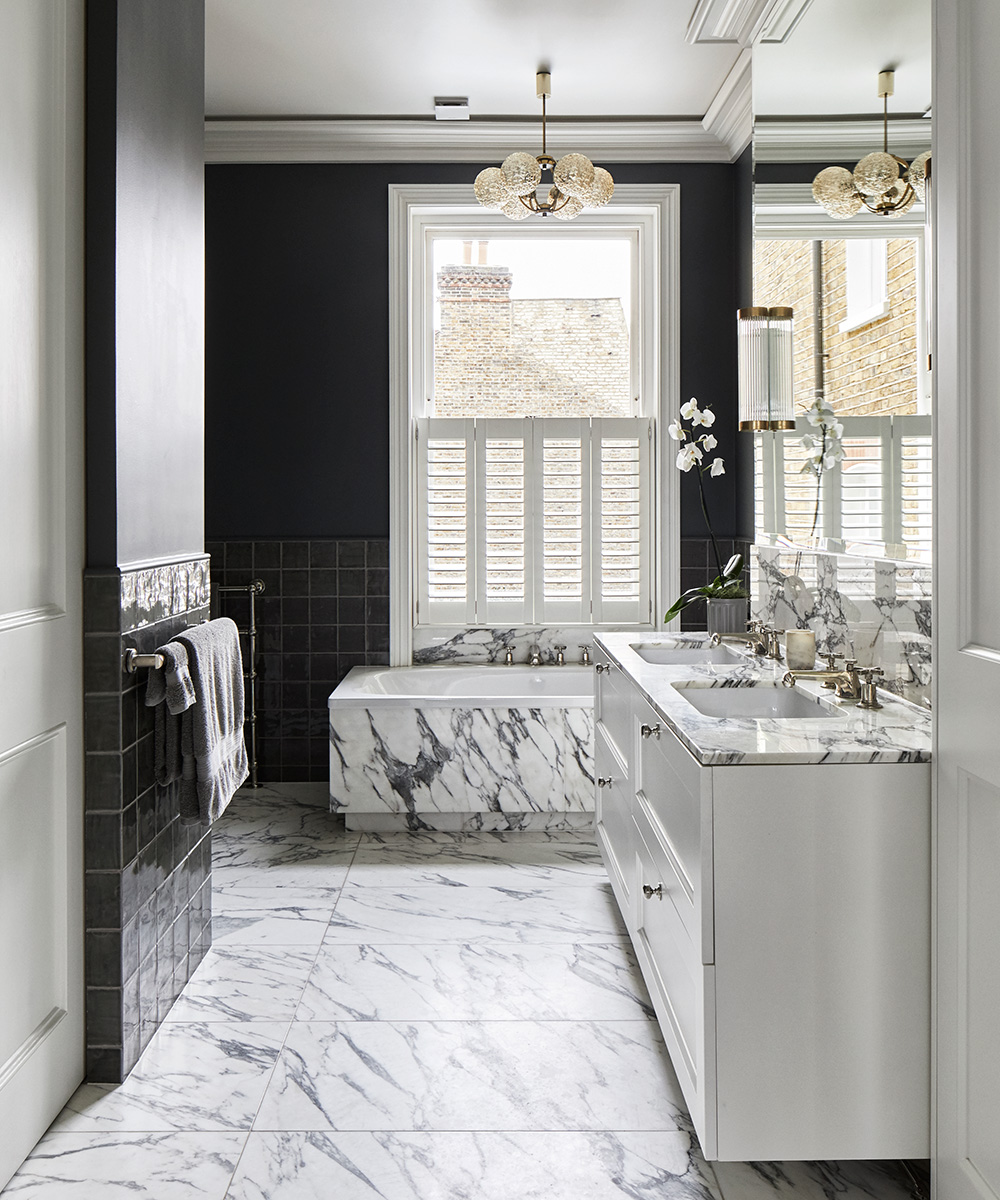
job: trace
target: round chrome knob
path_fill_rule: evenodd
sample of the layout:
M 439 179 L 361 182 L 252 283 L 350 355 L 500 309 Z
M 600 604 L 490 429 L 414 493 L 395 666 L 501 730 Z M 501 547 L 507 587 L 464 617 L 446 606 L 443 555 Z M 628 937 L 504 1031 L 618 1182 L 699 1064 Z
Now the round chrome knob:
M 643 894 L 647 900 L 655 896 L 663 900 L 664 892 L 662 881 L 654 887 L 645 883 L 642 887 Z
M 613 781 L 611 777 L 598 777 L 596 781 L 599 788 L 610 787 Z
M 640 733 L 643 738 L 648 738 L 654 736 L 659 738 L 661 729 L 660 723 L 657 723 L 652 725 L 646 724 L 641 724 L 640 729 Z

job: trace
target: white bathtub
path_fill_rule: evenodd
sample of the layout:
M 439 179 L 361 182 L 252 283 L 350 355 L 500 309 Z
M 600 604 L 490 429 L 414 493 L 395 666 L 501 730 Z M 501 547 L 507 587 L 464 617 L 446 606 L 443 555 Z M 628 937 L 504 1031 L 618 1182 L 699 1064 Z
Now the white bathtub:
M 520 706 L 527 707 L 592 707 L 594 696 L 593 667 L 574 666 L 533 668 L 523 665 L 510 666 L 446 665 L 392 668 L 355 667 L 330 697 L 330 708 L 363 705 L 391 705 L 472 707 Z
M 465 666 L 354 668 L 330 697 L 330 807 L 344 813 L 348 828 L 372 831 L 408 830 L 523 830 L 590 829 L 594 805 L 593 746 L 593 667 Z

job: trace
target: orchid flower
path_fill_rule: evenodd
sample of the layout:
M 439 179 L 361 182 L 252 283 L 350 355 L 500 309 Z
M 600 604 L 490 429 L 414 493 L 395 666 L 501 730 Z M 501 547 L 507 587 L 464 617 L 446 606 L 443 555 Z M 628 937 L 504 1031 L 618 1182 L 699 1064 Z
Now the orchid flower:
M 724 460 L 717 457 L 712 461 L 709 474 L 712 478 L 725 473 Z

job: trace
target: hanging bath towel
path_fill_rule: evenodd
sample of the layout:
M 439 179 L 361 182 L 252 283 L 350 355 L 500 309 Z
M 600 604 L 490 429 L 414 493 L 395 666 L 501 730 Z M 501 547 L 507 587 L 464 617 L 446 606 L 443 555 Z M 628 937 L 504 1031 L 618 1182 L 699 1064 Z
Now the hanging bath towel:
M 156 781 L 160 786 L 166 786 L 181 778 L 183 769 L 181 749 L 181 715 L 195 703 L 194 687 L 189 670 L 187 650 L 181 643 L 174 641 L 157 648 L 156 652 L 164 657 L 164 668 L 149 671 L 144 705 L 154 708 L 154 770 Z
M 209 824 L 222 814 L 236 790 L 248 776 L 248 763 L 243 734 L 244 712 L 243 667 L 237 627 L 229 618 L 220 618 L 186 630 L 174 639 L 186 648 L 195 702 L 182 713 L 180 733 L 182 762 L 180 816 L 183 824 Z

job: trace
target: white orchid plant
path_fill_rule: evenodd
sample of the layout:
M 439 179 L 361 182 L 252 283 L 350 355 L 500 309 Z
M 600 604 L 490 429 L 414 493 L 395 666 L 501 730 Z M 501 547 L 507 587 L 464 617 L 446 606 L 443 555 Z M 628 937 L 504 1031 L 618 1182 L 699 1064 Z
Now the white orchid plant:
M 817 490 L 811 534 L 815 534 L 819 513 L 823 473 L 832 469 L 845 457 L 842 440 L 844 430 L 831 405 L 818 393 L 804 415 L 815 432 L 807 433 L 800 441 L 807 453 L 800 472 L 814 475 L 817 482 Z
M 667 427 L 671 438 L 681 444 L 675 461 L 677 468 L 685 473 L 697 469 L 702 511 L 713 549 L 718 575 L 711 583 L 699 588 L 689 589 L 672 606 L 665 616 L 666 623 L 690 604 L 702 598 L 745 598 L 748 594 L 742 583 L 743 559 L 741 555 L 733 555 L 724 567 L 708 513 L 703 478 L 706 473 L 713 478 L 725 473 L 724 459 L 719 456 L 709 457 L 719 444 L 710 430 L 715 421 L 715 414 L 709 406 L 701 407 L 693 397 L 680 410 L 680 417 Z M 695 433 L 698 428 L 705 429 L 703 433 Z

